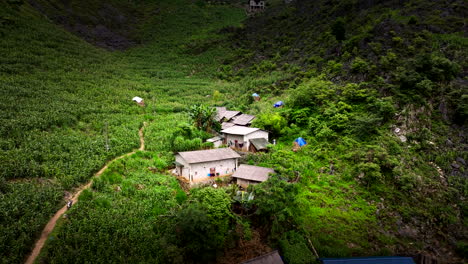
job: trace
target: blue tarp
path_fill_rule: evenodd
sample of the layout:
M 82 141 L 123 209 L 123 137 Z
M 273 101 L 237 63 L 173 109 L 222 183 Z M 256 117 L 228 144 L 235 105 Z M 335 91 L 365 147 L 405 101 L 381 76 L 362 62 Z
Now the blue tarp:
M 275 107 L 279 107 L 284 105 L 283 101 L 279 101 L 275 103 L 274 106 Z
M 293 142 L 297 142 L 300 147 L 301 147 L 307 144 L 307 142 L 301 137 L 298 138 Z
M 324 264 L 415 264 L 415 263 L 411 257 L 358 257 L 354 258 L 323 258 L 319 260 Z
M 252 96 L 254 97 L 258 97 L 260 96 L 256 93 L 253 93 Z

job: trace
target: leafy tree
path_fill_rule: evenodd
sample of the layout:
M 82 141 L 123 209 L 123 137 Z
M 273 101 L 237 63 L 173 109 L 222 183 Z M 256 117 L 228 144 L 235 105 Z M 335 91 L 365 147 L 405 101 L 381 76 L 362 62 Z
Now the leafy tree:
M 206 105 L 199 104 L 197 105 L 192 105 L 189 109 L 189 116 L 197 128 L 205 131 L 210 132 L 214 130 L 219 130 L 220 128 L 220 123 L 215 120 L 216 110 L 215 108 L 210 107 Z
M 258 115 L 256 119 L 253 122 L 252 126 L 256 127 L 261 128 L 271 133 L 272 137 L 276 137 L 282 134 L 283 129 L 287 128 L 287 121 L 283 116 L 278 113 L 274 112 L 276 113 L 265 113 Z

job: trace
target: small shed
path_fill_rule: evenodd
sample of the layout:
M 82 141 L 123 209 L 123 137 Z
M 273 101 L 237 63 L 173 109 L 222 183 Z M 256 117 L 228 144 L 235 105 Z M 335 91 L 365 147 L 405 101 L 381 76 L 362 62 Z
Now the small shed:
M 261 138 L 265 138 L 268 142 L 268 132 L 262 130 L 258 128 L 254 128 L 235 125 L 229 128 L 225 129 L 221 131 L 224 137 L 224 144 L 232 148 L 237 149 L 243 151 L 248 151 L 250 146 L 250 139 Z
M 213 143 L 214 147 L 216 148 L 220 147 L 223 143 L 223 138 L 219 136 L 216 136 L 212 138 L 206 140 L 206 142 L 210 142 Z
M 273 169 L 269 168 L 262 167 L 249 165 L 241 164 L 234 174 L 231 177 L 236 178 L 237 182 L 238 185 L 245 189 L 246 188 L 251 184 L 256 184 L 268 180 L 269 176 L 269 174 L 271 174 L 275 173 Z
M 205 181 L 211 179 L 209 177 L 229 175 L 236 171 L 238 162 L 240 155 L 230 148 L 217 148 L 219 149 L 202 150 L 194 151 L 180 152 L 175 155 L 176 173 L 180 176 L 184 177 L 192 183 Z
M 399 257 L 392 256 L 388 257 L 365 257 L 343 258 L 326 258 L 318 259 L 324 264 L 415 264 L 414 260 L 410 257 Z
M 230 121 L 236 125 L 246 126 L 250 125 L 255 118 L 255 116 L 254 115 L 243 114 L 236 116 Z
M 246 261 L 241 263 L 242 264 L 284 264 L 277 250 L 271 252 L 252 259 Z
M 255 93 L 253 93 L 252 96 L 255 101 L 260 101 L 260 99 L 261 99 L 259 94 Z
M 259 151 L 266 152 L 267 150 L 267 145 L 270 143 L 264 138 L 256 138 L 248 140 L 250 141 L 249 152 L 261 152 Z
M 143 98 L 136 96 L 132 98 L 132 101 L 136 102 L 137 104 L 141 106 L 145 106 L 145 104 Z

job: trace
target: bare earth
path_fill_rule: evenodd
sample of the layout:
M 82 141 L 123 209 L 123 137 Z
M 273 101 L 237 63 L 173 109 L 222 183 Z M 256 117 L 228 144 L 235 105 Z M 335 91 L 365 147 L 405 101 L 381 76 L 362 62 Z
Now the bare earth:
M 39 254 L 45 243 L 48 237 L 55 227 L 58 220 L 67 210 L 67 206 L 65 205 L 58 211 L 56 213 L 49 221 L 43 230 L 40 239 L 37 241 L 31 254 L 28 258 L 25 263 L 28 264 L 33 264 Z M 110 161 L 95 174 L 92 178 L 98 177 L 106 170 L 111 163 L 115 161 L 131 155 L 137 151 L 132 152 L 128 153 L 118 157 Z M 70 200 L 72 200 L 74 205 L 78 202 L 78 198 L 82 191 L 90 187 L 92 183 L 92 180 L 86 184 L 87 185 L 80 186 Z M 146 122 L 139 131 L 140 144 L 139 151 L 143 151 L 145 147 L 143 132 L 144 126 L 145 128 Z

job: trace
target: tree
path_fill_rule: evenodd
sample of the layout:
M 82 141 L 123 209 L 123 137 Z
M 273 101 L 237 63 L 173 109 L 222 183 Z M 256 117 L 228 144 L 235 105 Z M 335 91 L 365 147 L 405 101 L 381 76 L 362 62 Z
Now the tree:
M 216 113 L 216 109 L 205 105 L 199 104 L 197 105 L 192 105 L 189 109 L 189 115 L 192 120 L 197 128 L 205 131 L 210 132 L 213 130 L 219 130 L 220 126 L 219 121 L 218 123 L 215 119 Z

